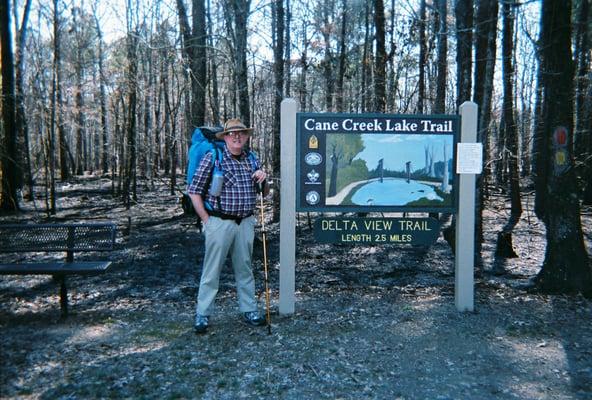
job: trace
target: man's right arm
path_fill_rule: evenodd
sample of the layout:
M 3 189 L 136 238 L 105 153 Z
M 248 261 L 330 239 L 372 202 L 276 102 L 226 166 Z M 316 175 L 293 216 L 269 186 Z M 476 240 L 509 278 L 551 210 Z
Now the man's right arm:
M 193 206 L 196 212 L 205 226 L 209 216 L 205 208 L 204 200 L 204 196 L 206 196 L 206 188 L 208 180 L 212 172 L 213 165 L 211 161 L 212 153 L 207 153 L 202 159 L 196 170 L 192 180 L 187 189 L 187 193 L 191 200 Z
M 192 202 L 194 208 L 196 212 L 202 221 L 204 226 L 206 224 L 209 217 L 209 216 L 205 208 L 203 200 L 201 194 L 189 193 L 189 196 Z

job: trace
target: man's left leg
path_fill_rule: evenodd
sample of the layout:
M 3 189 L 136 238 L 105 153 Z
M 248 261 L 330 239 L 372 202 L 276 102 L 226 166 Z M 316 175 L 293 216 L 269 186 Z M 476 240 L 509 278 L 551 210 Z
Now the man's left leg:
M 255 217 L 251 216 L 241 221 L 238 231 L 231 249 L 232 264 L 234 272 L 240 311 L 244 314 L 248 322 L 254 325 L 261 325 L 265 321 L 258 315 L 257 308 L 257 303 L 255 297 L 255 284 L 252 269 L 252 255 L 254 236 L 254 229 L 256 221 Z

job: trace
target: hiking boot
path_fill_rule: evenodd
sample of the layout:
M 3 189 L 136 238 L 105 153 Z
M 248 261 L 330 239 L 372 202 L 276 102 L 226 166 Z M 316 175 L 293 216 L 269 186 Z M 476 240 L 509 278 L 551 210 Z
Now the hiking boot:
M 201 334 L 206 332 L 209 325 L 209 317 L 207 316 L 197 315 L 194 327 L 194 330 L 196 334 Z
M 266 321 L 265 317 L 261 316 L 258 311 L 254 311 L 250 312 L 246 312 L 243 314 L 244 320 L 244 322 L 252 326 L 260 326 L 265 325 Z

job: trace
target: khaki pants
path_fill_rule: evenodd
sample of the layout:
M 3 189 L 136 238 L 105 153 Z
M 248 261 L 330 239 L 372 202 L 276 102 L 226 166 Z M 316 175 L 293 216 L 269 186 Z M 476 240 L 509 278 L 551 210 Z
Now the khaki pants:
M 251 216 L 242 220 L 239 226 L 232 220 L 225 220 L 211 215 L 204 227 L 205 241 L 205 255 L 197 300 L 196 315 L 208 316 L 212 314 L 215 298 L 219 288 L 220 273 L 229 252 L 231 256 L 237 291 L 240 312 L 257 311 L 257 305 L 255 297 L 255 286 L 251 263 L 254 235 L 255 217 Z

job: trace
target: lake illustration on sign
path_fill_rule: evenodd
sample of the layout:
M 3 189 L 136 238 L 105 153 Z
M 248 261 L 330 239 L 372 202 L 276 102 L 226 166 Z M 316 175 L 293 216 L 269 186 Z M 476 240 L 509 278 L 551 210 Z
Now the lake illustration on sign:
M 426 207 L 443 208 L 453 206 L 453 195 L 452 151 L 454 143 L 454 135 L 412 134 L 337 134 L 326 135 L 326 205 Z

